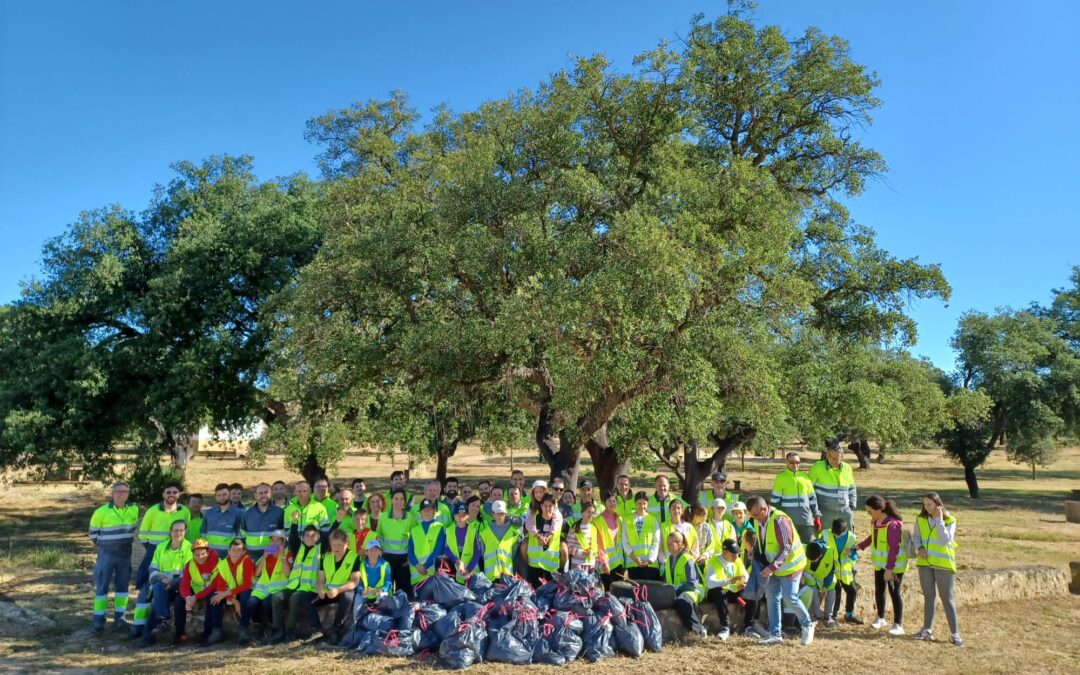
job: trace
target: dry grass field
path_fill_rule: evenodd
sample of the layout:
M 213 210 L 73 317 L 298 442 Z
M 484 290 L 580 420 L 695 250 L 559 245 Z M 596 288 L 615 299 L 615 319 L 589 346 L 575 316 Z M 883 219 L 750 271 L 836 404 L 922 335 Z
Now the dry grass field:
M 127 641 L 108 632 L 98 637 L 90 631 L 93 553 L 84 532 L 90 513 L 107 495 L 102 485 L 21 484 L 0 494 L 0 602 L 11 601 L 52 618 L 54 627 L 20 630 L 18 626 L 0 626 L 0 671 L 285 673 L 317 668 L 321 675 L 342 672 L 396 672 L 435 669 L 435 664 L 403 659 L 355 659 L 314 649 L 256 648 L 240 651 L 231 647 L 177 651 L 164 647 L 135 651 Z M 595 673 L 685 673 L 752 670 L 756 672 L 862 672 L 935 671 L 947 663 L 950 673 L 1080 672 L 1080 596 L 1066 596 L 961 607 L 961 623 L 967 645 L 961 652 L 944 643 L 923 644 L 908 638 L 893 638 L 864 627 L 846 627 L 820 633 L 813 647 L 760 648 L 743 639 L 694 641 L 636 660 L 620 658 L 593 665 L 575 662 L 570 670 Z M 1065 523 L 1062 504 L 1073 489 L 1080 489 L 1080 448 L 1063 450 L 1057 463 L 1031 480 L 1030 471 L 995 455 L 981 471 L 982 499 L 968 500 L 960 469 L 947 461 L 937 449 L 893 456 L 856 476 L 861 496 L 877 493 L 896 499 L 906 517 L 914 516 L 919 495 L 928 490 L 939 491 L 959 521 L 960 563 L 962 571 L 1042 564 L 1063 567 L 1080 558 L 1080 525 Z M 188 471 L 188 488 L 208 493 L 221 480 L 238 481 L 247 486 L 263 481 L 297 479 L 273 459 L 265 469 L 247 469 L 239 459 L 195 459 Z M 462 448 L 451 462 L 451 473 L 464 479 L 508 482 L 511 458 L 484 456 L 474 448 Z M 404 458 L 350 455 L 334 474 L 344 480 L 363 475 L 371 490 L 385 487 L 390 470 L 405 467 Z M 728 467 L 728 475 L 743 482 L 742 493 L 768 492 L 781 460 L 747 459 L 744 468 L 736 457 Z M 534 451 L 516 451 L 512 462 L 531 480 L 546 474 Z M 435 466 L 413 468 L 411 487 L 418 491 Z M 504 665 L 486 664 L 472 668 L 475 673 L 506 672 Z M 921 617 L 909 612 L 904 622 L 910 633 L 918 629 Z M 633 477 L 635 487 L 651 486 L 651 476 L 642 473 Z

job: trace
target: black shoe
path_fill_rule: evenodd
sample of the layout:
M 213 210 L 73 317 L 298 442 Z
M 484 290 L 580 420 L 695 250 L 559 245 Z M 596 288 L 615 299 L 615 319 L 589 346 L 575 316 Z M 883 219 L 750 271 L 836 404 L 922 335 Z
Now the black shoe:
M 172 647 L 184 647 L 188 646 L 189 642 L 188 636 L 185 634 L 181 634 L 179 635 L 175 635 L 172 641 Z
M 273 632 L 267 636 L 266 643 L 268 645 L 276 645 L 285 643 L 287 640 L 286 635 L 283 631 L 281 632 Z

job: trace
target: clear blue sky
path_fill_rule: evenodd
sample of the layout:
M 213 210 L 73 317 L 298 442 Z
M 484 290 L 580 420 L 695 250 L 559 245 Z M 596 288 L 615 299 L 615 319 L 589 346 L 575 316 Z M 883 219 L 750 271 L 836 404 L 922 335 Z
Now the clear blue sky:
M 314 174 L 314 149 L 302 137 L 304 121 L 327 110 L 403 88 L 422 111 L 444 101 L 458 111 L 537 82 L 569 63 L 569 55 L 602 52 L 624 69 L 634 54 L 685 33 L 692 13 L 714 16 L 727 6 L 723 1 L 401 2 L 181 2 L 0 0 L 0 303 L 17 298 L 20 282 L 37 272 L 41 243 L 60 232 L 83 210 L 116 202 L 139 211 L 147 204 L 153 184 L 170 179 L 169 163 L 221 153 L 252 154 L 262 178 L 304 171 Z M 880 243 L 896 254 L 941 263 L 955 293 L 949 305 L 922 301 L 911 308 L 921 331 L 915 351 L 948 368 L 953 360 L 947 343 L 961 311 L 1048 301 L 1051 289 L 1064 284 L 1071 265 L 1080 264 L 1080 224 L 1075 197 L 1080 187 L 1080 3 L 1068 1 L 1025 3 L 984 0 L 918 3 L 847 1 L 783 2 L 761 1 L 757 18 L 797 35 L 811 24 L 849 39 L 855 58 L 880 74 L 884 104 L 865 140 L 885 155 L 891 172 L 851 205 L 855 219 L 878 230 Z

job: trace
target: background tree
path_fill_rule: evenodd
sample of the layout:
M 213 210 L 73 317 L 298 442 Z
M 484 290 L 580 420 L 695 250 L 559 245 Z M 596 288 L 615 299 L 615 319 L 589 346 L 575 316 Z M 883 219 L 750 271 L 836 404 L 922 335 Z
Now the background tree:
M 155 456 L 165 452 L 182 472 L 191 453 L 185 438 L 204 424 L 222 430 L 248 427 L 254 419 L 272 420 L 284 406 L 267 395 L 264 367 L 272 337 L 271 316 L 279 294 L 314 255 L 321 233 L 312 215 L 317 195 L 313 185 L 301 177 L 266 183 L 256 182 L 249 158 L 216 157 L 201 164 L 179 163 L 175 181 L 157 189 L 148 210 L 137 215 L 117 207 L 87 212 L 61 236 L 44 246 L 42 278 L 32 281 L 4 319 L 0 358 L 4 359 L 0 403 L 0 456 L 7 465 L 62 466 L 79 460 L 95 472 L 109 467 L 115 444 L 132 443 Z

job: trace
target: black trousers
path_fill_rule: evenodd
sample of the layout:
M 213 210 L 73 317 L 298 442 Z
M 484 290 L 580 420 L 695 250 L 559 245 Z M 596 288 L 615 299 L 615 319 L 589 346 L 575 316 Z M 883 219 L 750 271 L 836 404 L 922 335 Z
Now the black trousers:
M 716 606 L 721 627 L 725 627 L 730 629 L 728 606 L 728 602 L 736 602 L 741 597 L 739 593 L 730 591 L 720 588 L 712 588 L 707 591 L 707 599 Z
M 333 634 L 342 635 L 352 628 L 354 615 L 353 608 L 355 597 L 355 591 L 349 590 L 342 593 L 332 599 L 328 598 L 316 601 L 314 606 L 319 607 L 329 605 L 335 605 L 335 613 L 331 630 Z
M 659 568 L 647 567 L 627 566 L 626 570 L 630 579 L 636 581 L 659 581 L 660 577 Z
M 308 591 L 287 590 L 272 595 L 274 607 L 280 607 L 280 611 L 275 609 L 274 613 L 275 625 L 275 631 L 283 630 L 290 635 L 294 632 L 302 613 L 306 614 L 312 631 L 321 631 L 321 625 L 317 610 L 313 603 L 317 598 L 316 592 Z M 284 626 L 276 625 L 284 617 Z
M 612 583 L 623 578 L 625 572 L 623 567 L 619 566 L 610 569 L 610 573 L 601 573 L 599 577 L 605 591 L 609 591 Z
M 832 607 L 828 611 L 828 616 L 833 619 L 837 618 L 841 601 L 841 596 L 845 594 L 845 614 L 853 614 L 856 601 L 856 588 L 854 582 L 850 584 L 844 584 L 838 580 Z
M 693 603 L 683 596 L 678 596 L 675 601 L 673 607 L 679 615 L 685 627 L 690 631 L 697 632 L 703 629 L 699 616 Z
M 878 618 L 885 618 L 885 602 L 886 588 L 891 599 L 894 613 L 894 623 L 901 624 L 903 617 L 903 602 L 900 590 L 903 574 L 897 574 L 897 580 L 886 582 L 884 577 L 885 569 L 875 570 L 875 599 Z
M 388 554 L 383 555 L 384 560 L 389 564 L 394 586 L 396 590 L 404 591 L 410 600 L 415 600 L 414 590 L 411 581 L 411 572 L 409 568 L 407 554 Z

